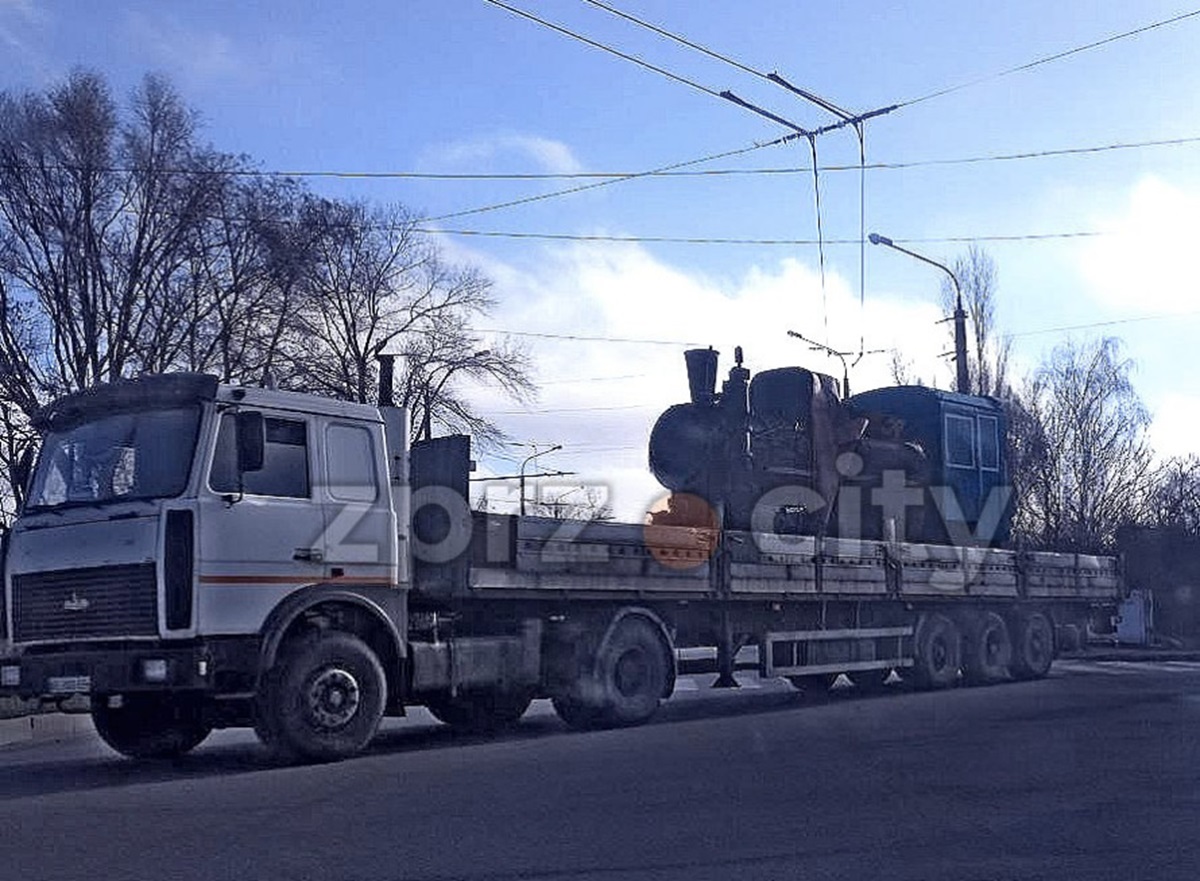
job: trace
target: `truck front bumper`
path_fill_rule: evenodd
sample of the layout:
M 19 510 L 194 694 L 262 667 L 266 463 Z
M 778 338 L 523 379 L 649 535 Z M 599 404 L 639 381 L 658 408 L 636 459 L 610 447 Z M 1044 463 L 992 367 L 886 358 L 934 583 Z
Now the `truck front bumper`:
M 198 642 L 182 646 L 153 643 L 106 648 L 32 649 L 0 659 L 0 696 L 58 699 L 78 694 L 115 694 L 139 691 L 167 691 L 190 690 L 216 692 L 252 687 L 256 642 L 239 640 L 214 643 Z

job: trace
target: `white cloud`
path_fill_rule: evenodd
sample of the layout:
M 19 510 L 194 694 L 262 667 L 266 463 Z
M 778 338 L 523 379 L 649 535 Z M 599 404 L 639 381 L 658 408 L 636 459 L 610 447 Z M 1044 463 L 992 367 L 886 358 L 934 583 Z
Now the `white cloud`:
M 1183 456 L 1196 453 L 1195 432 L 1195 414 L 1200 411 L 1200 396 L 1171 391 L 1165 391 L 1151 396 L 1148 402 L 1153 420 L 1149 430 L 1151 445 L 1160 458 Z
M 0 0 L 0 47 L 11 65 L 25 67 L 32 71 L 40 78 L 46 77 L 49 71 L 41 44 L 45 37 L 45 30 L 50 22 L 50 17 L 45 10 L 38 6 L 31 0 Z
M 433 149 L 428 158 L 440 165 L 447 164 L 453 166 L 465 164 L 475 165 L 511 154 L 533 160 L 541 172 L 560 174 L 569 174 L 581 172 L 584 166 L 574 155 L 569 146 L 562 142 L 533 135 L 508 133 L 482 138 L 454 142 Z
M 683 351 L 693 345 L 712 345 L 721 352 L 720 377 L 733 365 L 734 347 L 741 344 L 750 371 L 797 364 L 841 378 L 842 365 L 786 335 L 788 328 L 825 341 L 827 313 L 829 344 L 858 352 L 860 331 L 867 349 L 900 349 L 912 359 L 916 376 L 948 378 L 948 368 L 938 356 L 946 349 L 945 327 L 935 323 L 943 316 L 935 304 L 913 304 L 875 294 L 861 311 L 858 297 L 842 277 L 830 273 L 823 297 L 817 272 L 794 258 L 750 271 L 736 283 L 721 284 L 663 262 L 638 245 L 581 245 L 548 250 L 532 270 L 484 260 L 482 269 L 495 280 L 500 306 L 487 325 L 538 334 L 608 338 L 612 341 L 527 337 L 543 387 L 538 402 L 527 413 L 484 391 L 477 400 L 516 440 L 563 444 L 564 450 L 539 459 L 541 468 L 577 471 L 577 479 L 603 483 L 619 518 L 637 520 L 662 492 L 646 468 L 647 442 L 654 422 L 665 408 L 688 398 Z M 850 372 L 855 391 L 891 384 L 889 356 L 868 355 Z M 665 345 L 618 342 L 623 339 L 673 341 Z
M 236 39 L 223 31 L 190 27 L 161 9 L 156 9 L 154 13 L 129 12 L 126 17 L 126 26 L 131 46 L 136 46 L 152 65 L 169 71 L 190 86 L 208 85 L 215 82 L 226 85 L 232 81 L 239 84 L 258 83 L 293 74 L 298 70 L 311 71 L 323 62 L 304 43 L 281 33 L 251 44 Z
M 1154 176 L 1147 176 L 1135 185 L 1121 214 L 1100 219 L 1096 226 L 1109 233 L 1085 245 L 1080 252 L 1079 270 L 1088 287 L 1104 305 L 1123 311 L 1139 313 L 1195 310 L 1197 289 L 1195 267 L 1196 233 L 1200 228 L 1200 194 L 1188 192 Z

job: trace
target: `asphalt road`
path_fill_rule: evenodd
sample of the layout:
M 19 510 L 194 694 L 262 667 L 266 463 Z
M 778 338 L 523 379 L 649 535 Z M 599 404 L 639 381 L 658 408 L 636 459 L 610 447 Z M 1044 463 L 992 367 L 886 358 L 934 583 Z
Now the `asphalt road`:
M 804 696 L 780 684 L 715 693 L 690 681 L 653 724 L 634 730 L 569 733 L 540 701 L 516 730 L 496 740 L 456 736 L 421 713 L 387 727 L 368 755 L 338 765 L 275 767 L 245 732 L 220 732 L 190 757 L 174 764 L 142 765 L 112 756 L 92 738 L 0 750 L 0 875 L 6 879 L 412 879 L 955 879 L 1189 879 L 1200 875 L 1200 663 L 1108 663 L 1060 662 L 1047 680 L 930 694 L 899 691 L 863 699 L 842 688 L 826 696 Z

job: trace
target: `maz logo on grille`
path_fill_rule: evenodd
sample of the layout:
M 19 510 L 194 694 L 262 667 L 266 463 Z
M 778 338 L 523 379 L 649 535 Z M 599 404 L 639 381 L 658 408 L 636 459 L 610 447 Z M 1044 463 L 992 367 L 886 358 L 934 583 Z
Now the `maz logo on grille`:
M 90 607 L 91 603 L 86 597 L 80 597 L 76 592 L 72 592 L 72 596 L 63 602 L 62 607 L 65 611 L 80 612 L 84 611 Z

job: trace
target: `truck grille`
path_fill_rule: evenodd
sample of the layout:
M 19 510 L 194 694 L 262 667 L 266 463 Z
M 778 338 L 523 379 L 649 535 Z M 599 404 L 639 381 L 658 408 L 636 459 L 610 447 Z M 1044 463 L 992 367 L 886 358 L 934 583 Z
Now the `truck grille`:
M 12 613 L 14 642 L 105 637 L 152 636 L 158 635 L 156 570 L 154 563 L 144 563 L 40 572 L 14 576 Z

